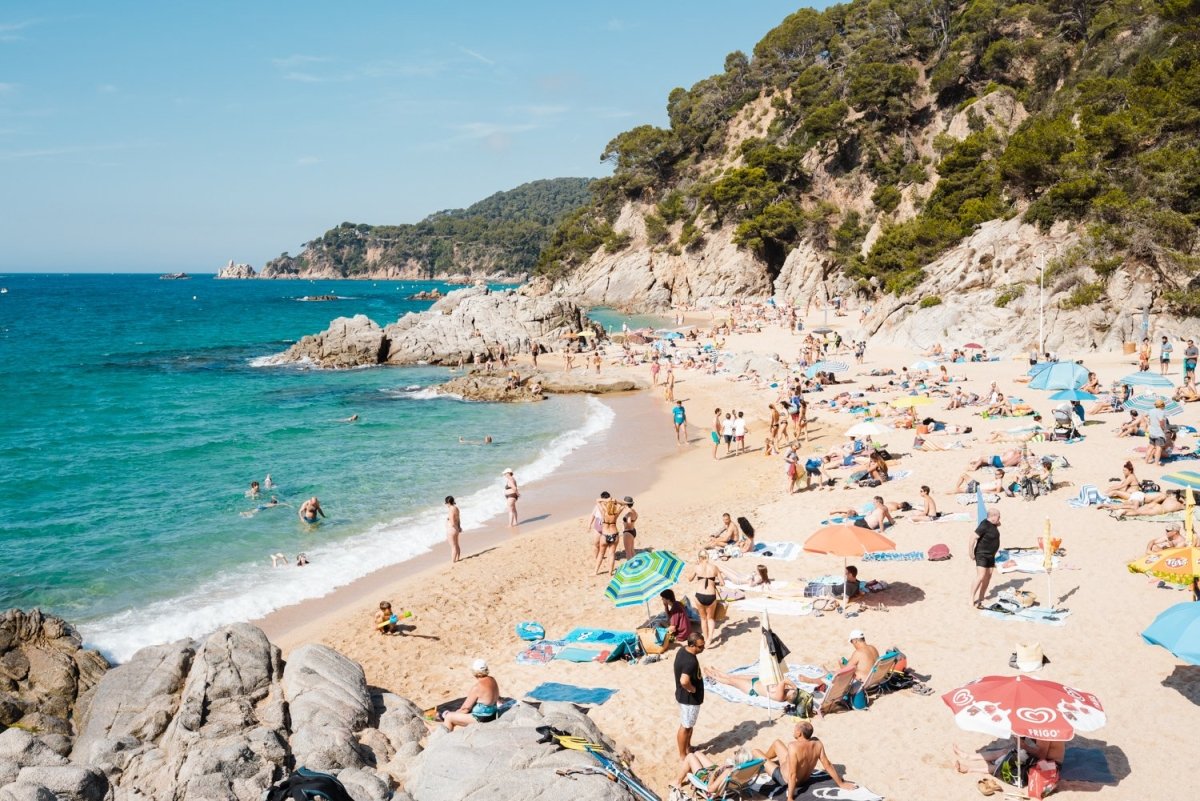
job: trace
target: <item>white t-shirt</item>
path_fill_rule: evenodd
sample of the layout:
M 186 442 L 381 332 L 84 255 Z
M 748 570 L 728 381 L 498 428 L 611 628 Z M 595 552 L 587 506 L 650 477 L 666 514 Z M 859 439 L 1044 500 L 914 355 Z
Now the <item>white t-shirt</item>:
M 742 437 L 745 435 L 746 427 L 744 418 L 738 418 L 733 421 L 733 432 L 736 437 Z

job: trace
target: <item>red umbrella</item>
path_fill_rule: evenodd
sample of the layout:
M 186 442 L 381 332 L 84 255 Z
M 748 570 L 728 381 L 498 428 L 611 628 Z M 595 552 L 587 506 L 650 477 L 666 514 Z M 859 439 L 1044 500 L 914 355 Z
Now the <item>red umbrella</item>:
M 978 343 L 972 342 L 965 345 L 964 344 L 964 348 L 969 349 L 983 349 L 983 346 Z
M 955 720 L 960 728 L 1000 737 L 1024 737 L 1047 741 L 1067 741 L 1073 738 L 1076 731 L 1092 731 L 1104 725 L 1107 718 L 1097 696 L 1053 682 L 1018 675 L 1014 676 L 987 676 L 975 680 L 941 697 L 955 714 Z

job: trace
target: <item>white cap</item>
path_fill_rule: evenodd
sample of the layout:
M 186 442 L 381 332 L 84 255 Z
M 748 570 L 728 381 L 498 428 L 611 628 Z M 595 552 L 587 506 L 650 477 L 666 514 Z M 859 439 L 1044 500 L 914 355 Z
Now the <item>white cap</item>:
M 850 632 L 849 639 L 850 642 L 854 642 L 856 640 L 865 640 L 865 635 L 863 631 L 857 629 Z
M 474 673 L 487 673 L 489 669 L 487 663 L 484 659 L 481 658 L 473 660 L 471 668 Z
M 513 472 L 512 468 L 506 468 L 502 471 L 502 475 L 507 474 L 512 474 Z

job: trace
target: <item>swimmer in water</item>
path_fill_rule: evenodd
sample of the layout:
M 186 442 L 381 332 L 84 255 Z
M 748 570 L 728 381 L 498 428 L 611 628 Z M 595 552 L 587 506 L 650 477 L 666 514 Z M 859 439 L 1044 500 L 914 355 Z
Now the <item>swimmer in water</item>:
M 260 485 L 258 481 L 251 481 L 249 489 L 245 492 L 245 497 L 253 499 L 259 497 L 260 493 Z
M 317 497 L 313 496 L 302 504 L 298 512 L 299 519 L 303 522 L 309 524 L 315 524 L 319 522 L 318 517 L 326 517 L 324 512 Z
M 263 488 L 269 491 L 275 488 L 276 486 L 272 479 L 271 474 L 267 473 L 265 477 L 263 484 Z
M 271 554 L 272 567 L 275 568 L 281 566 L 287 566 L 289 563 L 288 557 L 282 552 Z
M 360 419 L 358 414 L 352 414 L 350 417 L 344 418 L 339 421 L 351 423 L 356 422 Z
M 260 504 L 254 509 L 238 513 L 243 517 L 249 518 L 266 509 L 281 506 L 288 506 L 288 504 L 281 503 L 274 495 L 269 502 Z
M 296 562 L 296 567 L 302 567 L 309 564 L 309 560 L 304 552 L 298 554 Z
M 468 440 L 463 437 L 459 436 L 459 444 L 484 445 L 489 445 L 493 443 L 493 439 L 491 435 L 487 435 L 480 441 Z

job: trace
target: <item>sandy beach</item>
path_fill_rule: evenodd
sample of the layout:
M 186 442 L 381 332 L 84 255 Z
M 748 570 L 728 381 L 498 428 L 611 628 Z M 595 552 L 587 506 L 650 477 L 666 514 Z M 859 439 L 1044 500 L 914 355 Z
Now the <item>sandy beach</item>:
M 902 512 L 888 533 L 902 553 L 947 543 L 951 561 L 859 561 L 860 578 L 892 585 L 844 614 L 771 615 L 772 626 L 791 649 L 790 663 L 829 665 L 850 654 L 847 633 L 858 628 L 881 650 L 897 645 L 934 694 L 903 691 L 878 698 L 867 711 L 842 711 L 814 721 L 816 731 L 847 778 L 891 799 L 974 797 L 976 777 L 954 770 L 952 748 L 977 749 L 993 740 L 960 730 L 939 695 L 982 675 L 1015 675 L 1007 664 L 1018 643 L 1040 643 L 1050 663 L 1033 675 L 1095 693 L 1106 707 L 1107 726 L 1068 743 L 1067 762 L 1075 749 L 1102 749 L 1115 782 L 1063 789 L 1061 798 L 1139 799 L 1158 796 L 1167 755 L 1179 753 L 1178 739 L 1200 725 L 1200 672 L 1137 636 L 1164 608 L 1191 598 L 1182 589 L 1160 588 L 1126 568 L 1164 524 L 1117 521 L 1102 511 L 1067 506 L 1084 483 L 1104 487 L 1133 458 L 1139 478 L 1152 480 L 1189 464 L 1145 466 L 1132 448 L 1146 440 L 1115 437 L 1121 415 L 1099 415 L 1081 442 L 1032 442 L 1032 453 L 1065 455 L 1072 466 L 1056 471 L 1057 491 L 1033 501 L 1000 499 L 1002 546 L 1035 546 L 1048 520 L 1067 553 L 1052 577 L 1053 605 L 1070 612 L 1061 626 L 987 618 L 970 604 L 969 589 L 976 571 L 967 549 L 974 527 L 974 507 L 957 505 L 952 491 L 969 458 L 1005 449 L 985 441 L 990 433 L 1030 422 L 1030 418 L 980 418 L 979 406 L 947 411 L 942 398 L 918 412 L 972 428 L 972 433 L 937 437 L 964 447 L 944 452 L 913 451 L 913 431 L 896 430 L 879 437 L 895 456 L 891 469 L 909 473 L 876 489 L 842 487 L 785 494 L 783 459 L 762 453 L 768 407 L 781 390 L 693 370 L 678 370 L 675 395 L 686 402 L 690 425 L 689 444 L 675 447 L 669 407 L 660 391 L 606 400 L 619 414 L 602 445 L 580 451 L 556 479 L 522 489 L 520 529 L 510 534 L 501 518 L 463 536 L 464 562 L 451 566 L 443 549 L 257 622 L 285 652 L 310 641 L 328 644 L 363 665 L 369 682 L 429 706 L 466 693 L 471 659 L 485 657 L 504 695 L 518 698 L 544 680 L 619 691 L 590 714 L 605 732 L 635 756 L 634 768 L 652 790 L 665 797 L 677 771 L 671 657 L 652 663 L 520 665 L 513 660 L 522 646 L 513 629 L 519 621 L 538 620 L 552 638 L 582 625 L 631 630 L 646 618 L 642 607 L 615 609 L 602 595 L 609 576 L 596 576 L 588 516 L 600 490 L 637 497 L 639 548 L 668 548 L 691 564 L 724 512 L 751 519 L 760 541 L 804 541 L 834 509 L 859 505 L 880 493 L 887 501 L 917 501 L 919 485 L 928 484 L 942 512 L 971 512 L 970 521 L 918 523 Z M 789 738 L 793 720 L 708 694 L 692 743 L 721 762 L 742 746 L 765 747 L 775 738 Z M 983 393 L 994 380 L 1050 418 L 1048 395 L 1015 382 L 1029 367 L 1023 351 L 988 342 L 1001 361 L 947 365 L 968 391 Z M 759 651 L 759 616 L 734 604 L 700 662 L 726 670 L 754 663 Z M 776 580 L 796 581 L 841 572 L 841 558 L 804 553 L 793 561 L 743 558 L 727 566 L 742 573 L 765 563 Z M 714 407 L 747 412 L 749 453 L 713 460 L 709 425 Z M 871 346 L 861 366 L 846 352 L 836 357 L 852 364 L 838 389 L 860 390 L 887 379 L 863 375 L 872 368 L 899 368 L 921 357 L 911 351 Z M 857 418 L 817 406 L 828 390 L 807 396 L 813 433 L 801 456 L 847 441 L 844 432 Z M 725 350 L 796 358 L 802 337 L 770 324 L 760 332 L 731 335 Z M 1137 369 L 1135 355 L 1062 353 L 1062 359 L 1083 358 L 1104 385 Z M 406 636 L 378 636 L 370 623 L 379 599 L 416 614 Z M 1049 601 L 1046 574 L 997 573 L 991 589 L 1020 588 Z M 830 325 L 850 340 L 860 334 L 852 317 L 830 317 Z M 867 397 L 886 401 L 902 393 L 893 388 Z M 1173 421 L 1195 424 L 1195 406 Z M 692 595 L 697 587 L 681 580 L 676 593 Z M 708 324 L 706 314 L 687 321 Z

